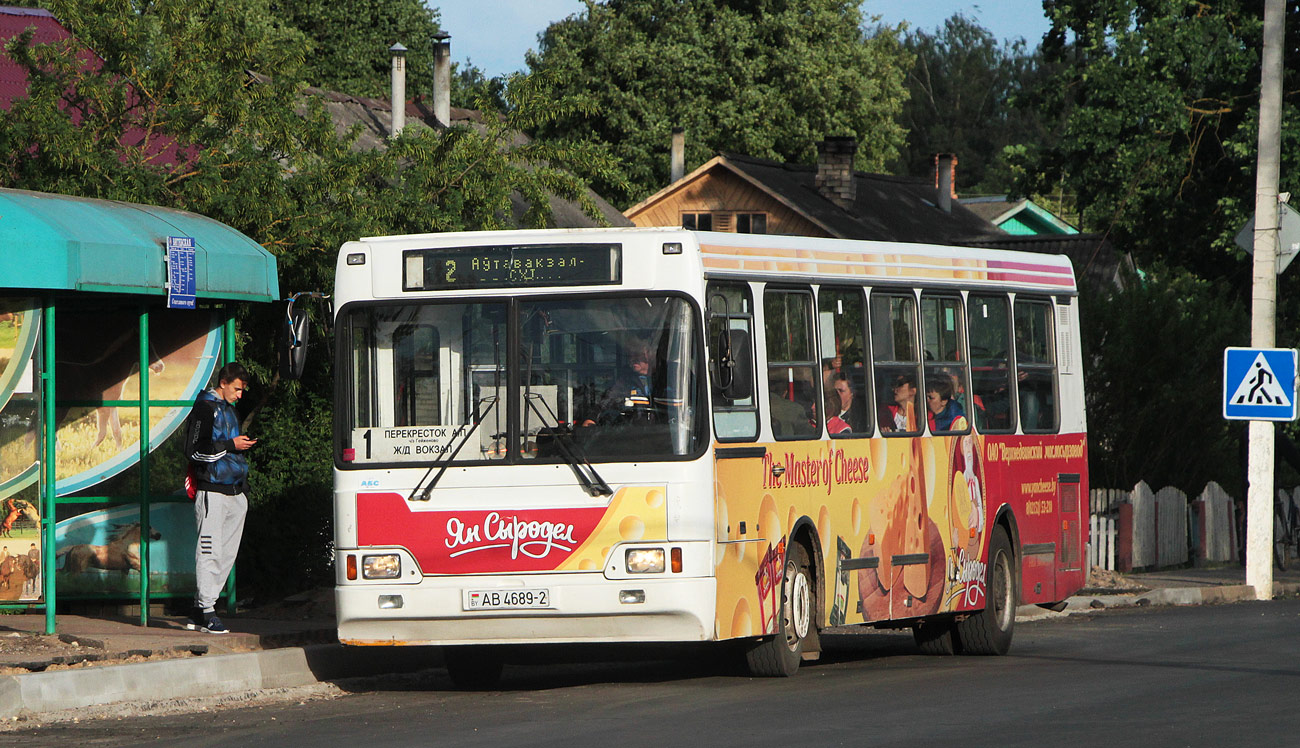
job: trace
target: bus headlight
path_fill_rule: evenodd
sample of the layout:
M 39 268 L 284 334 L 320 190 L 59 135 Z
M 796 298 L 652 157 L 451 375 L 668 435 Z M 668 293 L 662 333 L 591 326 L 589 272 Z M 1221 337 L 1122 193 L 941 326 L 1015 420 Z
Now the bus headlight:
M 401 577 L 401 564 L 399 554 L 385 554 L 383 555 L 367 555 L 362 558 L 362 575 L 364 579 L 395 579 Z
M 662 548 L 633 548 L 627 550 L 625 556 L 625 566 L 628 573 L 633 574 L 662 573 L 665 569 L 665 554 Z

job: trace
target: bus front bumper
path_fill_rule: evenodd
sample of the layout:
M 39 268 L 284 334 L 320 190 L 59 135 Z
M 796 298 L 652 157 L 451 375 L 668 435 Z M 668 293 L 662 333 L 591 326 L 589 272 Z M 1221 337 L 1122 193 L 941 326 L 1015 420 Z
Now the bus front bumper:
M 639 642 L 708 641 L 714 639 L 714 608 L 716 589 L 714 578 L 643 578 L 611 580 L 600 574 L 553 574 L 504 577 L 427 578 L 417 584 L 340 584 L 335 587 L 339 639 L 343 644 L 379 646 L 604 642 Z M 521 590 L 547 590 L 549 609 L 469 610 L 468 593 L 487 591 L 511 592 Z

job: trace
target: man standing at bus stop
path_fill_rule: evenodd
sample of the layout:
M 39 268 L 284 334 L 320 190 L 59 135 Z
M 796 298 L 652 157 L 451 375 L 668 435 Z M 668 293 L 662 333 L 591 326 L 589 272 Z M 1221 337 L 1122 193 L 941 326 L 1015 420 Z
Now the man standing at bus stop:
M 247 510 L 248 466 L 245 454 L 257 441 L 240 433 L 239 418 L 234 406 L 246 391 L 250 376 L 242 365 L 231 361 L 219 371 L 217 387 L 203 392 L 197 400 L 186 425 L 185 450 L 193 483 L 198 536 L 195 558 L 196 593 L 194 610 L 186 628 L 214 634 L 227 634 L 227 629 L 215 612 L 215 603 L 234 565 L 242 535 Z

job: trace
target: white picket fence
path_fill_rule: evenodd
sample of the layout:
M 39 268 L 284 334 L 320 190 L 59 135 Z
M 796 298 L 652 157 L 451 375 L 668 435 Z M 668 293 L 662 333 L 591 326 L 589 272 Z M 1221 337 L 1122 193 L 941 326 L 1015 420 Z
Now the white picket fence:
M 1130 491 L 1111 489 L 1097 489 L 1090 492 L 1090 538 L 1088 556 L 1091 565 L 1108 570 L 1116 570 L 1118 534 L 1117 520 L 1120 504 L 1132 506 L 1131 560 L 1134 568 L 1178 566 L 1195 559 L 1219 562 L 1237 561 L 1238 532 L 1233 499 L 1216 483 L 1210 482 L 1197 498 L 1191 501 L 1178 489 L 1167 487 L 1155 492 L 1144 482 L 1140 482 Z M 1279 496 L 1290 499 L 1300 510 L 1300 486 L 1290 491 L 1279 490 Z
M 1090 567 L 1097 567 L 1107 570 L 1116 570 L 1117 521 L 1115 516 L 1093 514 L 1090 518 L 1090 530 L 1088 550 L 1088 559 Z

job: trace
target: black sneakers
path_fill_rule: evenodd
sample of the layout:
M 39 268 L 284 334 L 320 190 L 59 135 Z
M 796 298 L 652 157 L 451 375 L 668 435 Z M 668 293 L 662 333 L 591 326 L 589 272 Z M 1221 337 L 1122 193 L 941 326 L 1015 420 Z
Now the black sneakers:
M 205 612 L 195 609 L 186 625 L 187 629 L 213 634 L 227 634 L 228 630 L 217 615 L 213 612 Z

